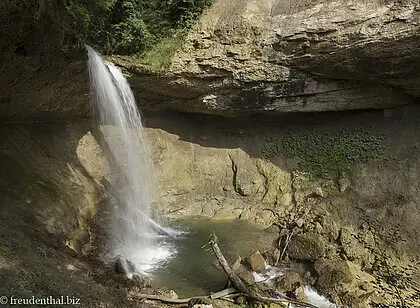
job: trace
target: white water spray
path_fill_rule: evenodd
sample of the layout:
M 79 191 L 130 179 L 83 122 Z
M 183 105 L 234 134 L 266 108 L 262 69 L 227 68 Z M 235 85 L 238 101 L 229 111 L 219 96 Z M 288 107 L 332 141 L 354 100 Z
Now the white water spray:
M 112 179 L 110 183 L 118 204 L 111 209 L 108 237 L 107 250 L 103 257 L 108 261 L 121 257 L 132 262 L 139 271 L 147 271 L 153 264 L 168 256 L 170 252 L 159 246 L 156 239 L 163 234 L 167 235 L 171 233 L 170 229 L 162 226 L 160 222 L 152 218 L 150 207 L 154 190 L 153 167 L 148 143 L 144 135 L 141 117 L 137 108 L 134 96 L 127 81 L 119 69 L 111 63 L 105 62 L 91 47 L 86 46 L 88 53 L 88 65 L 94 104 L 95 119 L 99 128 L 98 132 L 107 157 L 111 165 Z M 128 270 L 128 275 L 133 275 L 132 271 Z

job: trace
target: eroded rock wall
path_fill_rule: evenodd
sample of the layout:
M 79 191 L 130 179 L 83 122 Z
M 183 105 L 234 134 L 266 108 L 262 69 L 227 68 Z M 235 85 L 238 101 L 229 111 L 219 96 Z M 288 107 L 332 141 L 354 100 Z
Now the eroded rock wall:
M 279 1 L 257 1 L 241 0 L 228 3 L 217 0 L 204 14 L 187 36 L 183 45 L 177 50 L 168 68 L 158 72 L 145 68 L 140 58 L 115 56 L 110 59 L 126 69 L 143 110 L 153 111 L 174 110 L 234 116 L 258 112 L 269 113 L 328 111 L 379 108 L 390 108 L 418 101 L 420 93 L 419 70 L 419 4 L 415 1 L 386 2 L 335 1 L 321 4 L 316 1 L 307 5 L 286 7 Z M 83 44 L 81 25 L 73 24 L 65 8 L 50 1 L 22 1 L 8 0 L 1 4 L 0 14 L 4 22 L 0 33 L 3 39 L 0 45 L 0 87 L 4 90 L 0 94 L 0 118 L 3 122 L 42 121 L 50 119 L 76 119 L 90 116 L 89 93 Z
M 417 2 L 352 2 L 338 1 L 293 7 L 290 1 L 290 8 L 279 1 L 242 1 L 233 2 L 217 1 L 203 16 L 187 37 L 186 42 L 177 52 L 167 72 L 157 76 L 142 72 L 141 60 L 114 57 L 115 61 L 132 73 L 131 82 L 146 109 L 173 109 L 196 112 L 232 115 L 254 112 L 303 112 L 382 108 L 389 108 L 417 101 L 420 93 L 417 51 L 420 47 L 419 28 L 419 7 Z
M 27 218 L 30 223 L 29 234 L 44 234 L 50 243 L 62 249 L 72 249 L 77 254 L 92 254 L 93 233 L 92 228 L 92 219 L 97 213 L 99 204 L 104 198 L 104 192 L 100 185 L 100 181 L 107 173 L 107 166 L 102 157 L 102 152 L 89 130 L 89 123 L 81 122 L 77 124 L 66 123 L 50 124 L 22 125 L 5 127 L 0 128 L 2 142 L 0 148 L 1 162 L 2 219 L 7 222 L 4 227 L 13 229 L 21 227 L 26 221 L 20 215 Z
M 287 250 L 287 258 L 314 265 L 315 277 L 313 282 L 318 289 L 333 298 L 336 303 L 353 307 L 368 307 L 369 303 L 400 305 L 402 300 L 409 306 L 417 302 L 416 287 L 420 281 L 418 230 L 417 226 L 420 220 L 420 201 L 419 197 L 420 171 L 418 125 L 416 120 L 419 109 L 415 106 L 386 117 L 379 112 L 324 115 L 289 118 L 260 118 L 263 120 L 235 121 L 211 117 L 199 120 L 195 117 L 184 115 L 156 118 L 148 118 L 147 134 L 152 146 L 159 188 L 156 197 L 156 206 L 161 206 L 172 219 L 191 215 L 202 216 L 217 220 L 243 219 L 267 228 L 274 223 L 280 228 L 279 250 L 270 251 L 269 255 L 279 257 L 287 235 L 293 233 L 292 240 Z M 262 150 L 267 141 L 291 134 L 304 134 L 315 131 L 320 135 L 344 129 L 362 129 L 382 138 L 385 152 L 383 158 L 364 163 L 357 163 L 348 170 L 325 177 L 317 177 L 310 173 L 300 171 L 294 163 L 283 156 L 265 157 Z M 347 142 L 337 138 L 336 142 Z

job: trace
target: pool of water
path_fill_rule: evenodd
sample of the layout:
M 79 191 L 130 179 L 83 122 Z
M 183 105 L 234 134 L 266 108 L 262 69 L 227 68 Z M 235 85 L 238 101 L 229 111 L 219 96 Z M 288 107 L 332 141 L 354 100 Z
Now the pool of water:
M 173 239 L 167 241 L 165 245 L 173 251 L 171 258 L 160 264 L 150 273 L 155 287 L 165 287 L 173 290 L 181 297 L 204 295 L 221 290 L 225 285 L 227 281 L 227 277 L 222 270 L 218 269 L 214 264 L 216 259 L 211 248 L 207 245 L 209 236 L 212 231 L 215 231 L 219 239 L 219 246 L 224 253 L 229 252 L 238 253 L 242 257 L 246 257 L 251 252 L 261 246 L 258 243 L 266 231 L 242 221 L 218 222 L 202 219 L 185 219 L 173 222 L 172 227 L 185 232 Z

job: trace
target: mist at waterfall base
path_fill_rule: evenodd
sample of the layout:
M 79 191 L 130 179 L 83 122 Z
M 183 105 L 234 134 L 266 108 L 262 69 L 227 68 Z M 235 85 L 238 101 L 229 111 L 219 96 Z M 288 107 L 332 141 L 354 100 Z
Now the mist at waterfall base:
M 132 90 L 119 68 L 111 63 L 103 61 L 100 55 L 90 47 L 86 46 L 88 54 L 88 65 L 91 87 L 93 95 L 93 106 L 96 134 L 110 166 L 111 177 L 107 182 L 107 191 L 111 190 L 114 200 L 109 209 L 109 226 L 105 226 L 107 241 L 101 257 L 107 262 L 112 262 L 119 258 L 124 260 L 125 270 L 130 278 L 136 271 L 145 274 L 176 251 L 165 239 L 169 236 L 173 236 L 178 232 L 163 225 L 157 214 L 153 216 L 150 207 L 155 186 L 153 166 L 148 143 L 145 137 L 140 114 L 138 110 Z M 134 265 L 135 269 L 129 267 L 130 262 Z

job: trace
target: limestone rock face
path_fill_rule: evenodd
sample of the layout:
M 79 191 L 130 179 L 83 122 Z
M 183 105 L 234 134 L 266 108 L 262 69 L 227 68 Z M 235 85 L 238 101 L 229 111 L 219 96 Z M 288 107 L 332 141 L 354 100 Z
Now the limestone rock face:
M 275 220 L 275 216 L 286 210 L 290 206 L 292 197 L 290 176 L 288 172 L 261 158 L 254 158 L 241 149 L 237 148 L 222 148 L 215 146 L 202 146 L 179 137 L 162 129 L 146 129 L 147 136 L 151 142 L 152 156 L 155 162 L 157 183 L 159 188 L 155 203 L 162 205 L 169 214 L 175 217 L 188 215 L 195 216 L 202 216 L 218 220 L 230 220 L 238 218 L 251 221 L 260 225 L 270 227 Z M 210 132 L 208 136 L 209 140 L 201 140 L 204 144 L 215 136 Z M 207 133 L 202 130 L 203 136 Z
M 325 290 L 334 290 L 340 288 L 340 284 L 347 283 L 351 283 L 353 279 L 353 276 L 347 261 L 337 260 L 331 260 L 320 258 L 315 263 L 315 269 L 319 277 L 316 283 L 316 286 L 321 292 Z
M 79 35 L 78 30 L 65 28 L 66 21 L 64 17 L 60 15 L 64 11 L 57 2 L 32 0 L 25 1 L 11 0 L 4 0 L 0 5 L 0 18 L 2 22 L 0 29 L 1 40 L 0 45 L 0 122 L 17 122 L 59 119 L 81 119 L 90 113 L 88 74 L 86 70 L 86 59 L 84 50 L 80 48 L 73 48 L 69 46 L 75 45 L 71 38 Z
M 289 246 L 288 251 L 290 257 L 294 259 L 303 260 L 315 260 L 323 256 L 325 250 L 325 246 L 321 237 L 315 234 L 308 233 L 306 234 L 298 235 L 293 238 Z
M 0 180 L 1 202 L 4 206 L 1 218 L 6 222 L 3 228 L 28 230 L 28 237 L 33 234 L 42 234 L 51 241 L 59 239 L 58 247 L 63 247 L 71 253 L 90 254 L 95 248 L 95 240 L 92 231 L 98 227 L 94 219 L 98 212 L 98 206 L 105 198 L 105 192 L 100 184 L 101 179 L 108 174 L 106 162 L 98 145 L 89 130 L 89 122 L 81 122 L 76 125 L 71 123 L 51 124 L 40 124 L 36 127 L 25 125 L 0 128 L 0 135 L 2 142 L 0 148 Z M 24 212 L 28 220 L 24 219 L 18 215 L 12 219 L 20 211 Z
M 149 73 L 143 74 L 135 60 L 117 58 L 113 59 L 133 73 L 131 81 L 136 90 L 144 108 L 158 109 L 165 108 L 207 113 L 232 114 L 247 112 L 291 112 L 328 111 L 369 108 L 389 108 L 417 101 L 420 94 L 420 57 L 418 53 L 420 46 L 420 8 L 418 3 L 405 4 L 395 3 L 384 5 L 377 3 L 333 2 L 292 9 L 284 7 L 283 1 L 260 1 L 242 0 L 229 3 L 219 0 L 204 15 L 189 35 L 185 44 L 176 54 L 168 73 L 157 78 Z
M 138 59 L 114 56 L 111 60 L 126 68 L 131 75 L 130 81 L 137 94 L 141 108 L 145 111 L 175 110 L 236 116 L 245 113 L 265 112 L 330 111 L 369 108 L 389 108 L 417 101 L 420 94 L 420 30 L 420 5 L 414 1 L 393 2 L 385 5 L 378 2 L 337 1 L 320 4 L 286 7 L 284 1 L 272 0 L 259 1 L 243 0 L 232 2 L 216 0 L 190 32 L 183 46 L 176 53 L 168 70 L 157 73 L 142 69 Z M 73 30 L 60 28 L 60 11 L 53 3 L 33 0 L 27 1 L 8 0 L 1 3 L 0 16 L 4 25 L 0 30 L 2 41 L 0 45 L 0 119 L 4 122 L 31 120 L 82 118 L 89 115 L 89 92 L 84 51 L 80 43 L 71 42 L 68 37 L 77 37 Z M 245 195 L 248 187 L 243 187 Z

